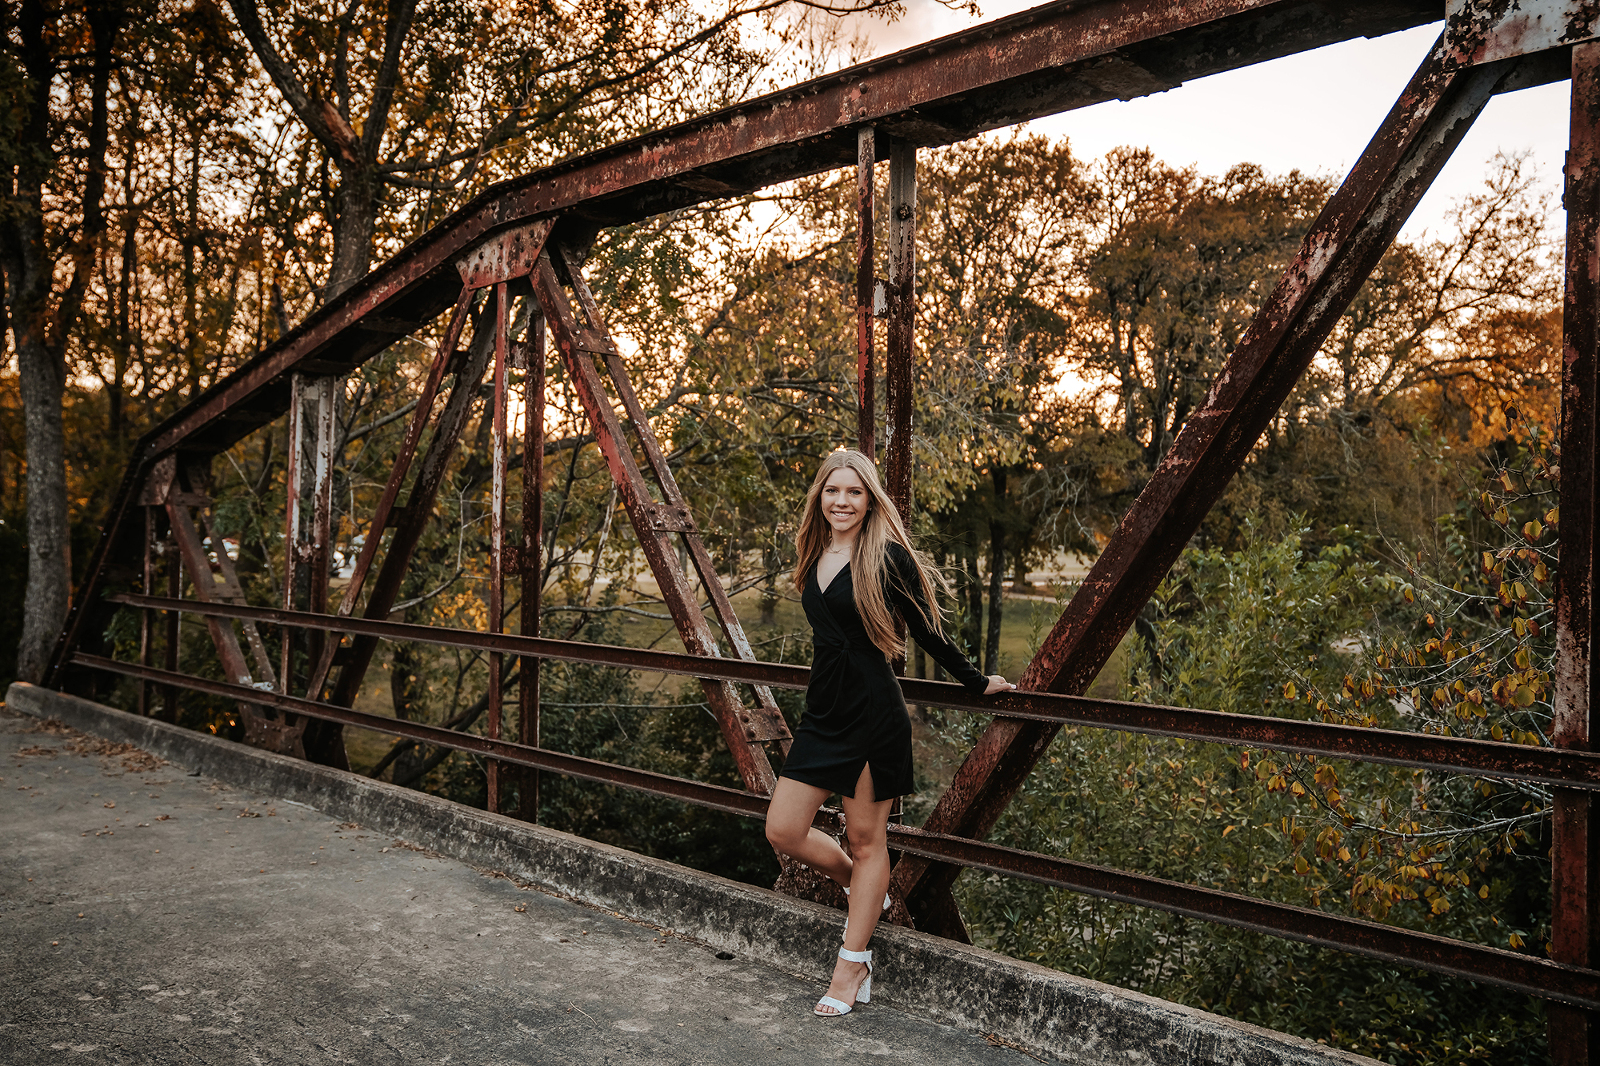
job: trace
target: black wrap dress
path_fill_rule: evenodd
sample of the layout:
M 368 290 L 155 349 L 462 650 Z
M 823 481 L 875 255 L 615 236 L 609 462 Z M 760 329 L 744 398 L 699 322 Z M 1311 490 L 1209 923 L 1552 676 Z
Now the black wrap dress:
M 876 801 L 904 795 L 914 790 L 910 720 L 899 682 L 883 652 L 870 640 L 855 606 L 850 563 L 836 574 L 825 591 L 818 585 L 815 565 L 807 575 L 801 602 L 813 630 L 814 654 L 804 713 L 781 776 L 852 798 L 864 764 L 869 766 Z M 885 588 L 886 598 L 913 638 L 954 678 L 972 692 L 984 692 L 988 680 L 950 641 L 934 633 L 926 623 L 925 601 L 912 557 L 902 546 L 890 543 Z

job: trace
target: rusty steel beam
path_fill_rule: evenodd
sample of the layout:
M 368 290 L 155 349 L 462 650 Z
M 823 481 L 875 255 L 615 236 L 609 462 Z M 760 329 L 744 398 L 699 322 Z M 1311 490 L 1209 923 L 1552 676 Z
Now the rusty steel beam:
M 318 381 L 313 391 L 318 406 L 313 436 L 312 485 L 312 529 L 305 560 L 309 571 L 309 610 L 318 614 L 327 610 L 333 546 L 332 511 L 332 492 L 335 461 L 337 411 L 342 382 L 331 376 Z M 312 648 L 313 653 L 320 655 L 320 644 Z
M 1532 956 L 1294 906 L 904 826 L 889 825 L 891 847 L 911 857 L 1012 876 L 1123 903 L 1137 905 L 1472 980 L 1591 1010 L 1600 1007 L 1600 972 Z M 266 699 L 282 711 L 365 728 L 495 760 L 660 796 L 735 815 L 765 820 L 768 800 L 765 796 L 346 708 L 285 695 L 267 694 Z M 213 695 L 236 696 L 243 691 L 237 686 L 81 654 L 73 661 L 89 668 L 175 685 Z M 817 825 L 837 832 L 836 812 L 819 811 Z
M 619 355 L 577 264 L 558 244 L 539 259 L 534 287 L 574 388 L 609 467 L 620 498 L 684 645 L 694 655 L 719 656 L 720 650 L 673 548 L 671 538 L 678 535 L 694 561 L 737 657 L 754 660 L 699 537 L 690 511 L 679 491 L 630 384 Z M 769 692 L 757 685 L 757 706 L 746 707 L 736 687 L 725 681 L 702 680 L 706 698 L 746 787 L 763 794 L 770 793 L 777 779 L 762 745 L 769 740 L 787 741 L 790 732 Z M 611 380 L 664 498 L 659 503 L 651 494 L 595 364 L 596 355 L 605 360 Z M 582 323 L 566 294 L 565 287 L 570 284 L 585 315 Z
M 318 614 L 327 610 L 332 543 L 332 485 L 334 464 L 336 405 L 342 382 L 334 378 L 308 379 L 308 375 L 295 373 L 292 381 L 285 477 L 286 500 L 283 603 L 286 609 L 306 609 Z M 280 637 L 279 691 L 293 693 L 302 675 L 314 670 L 323 657 L 327 634 L 310 631 L 299 636 L 285 628 Z M 321 753 L 340 743 L 328 723 L 314 721 L 307 724 L 301 738 L 301 749 Z M 310 531 L 307 535 L 306 503 L 310 512 Z M 309 464 L 309 484 L 302 474 Z
M 163 454 L 266 388 L 287 388 L 286 374 L 302 359 L 319 358 L 355 365 L 448 307 L 457 285 L 453 261 L 495 230 L 581 206 L 584 219 L 595 226 L 616 225 L 850 164 L 857 156 L 856 128 L 867 123 L 918 146 L 946 145 L 991 129 L 1101 102 L 1167 91 L 1189 80 L 1361 36 L 1375 36 L 1439 20 L 1438 0 L 1207 0 L 1179 5 L 1125 0 L 1061 0 L 832 74 L 498 184 L 485 191 L 337 298 L 272 348 L 168 422 L 150 445 Z
M 1570 143 L 1566 164 L 1567 245 L 1564 308 L 1559 500 L 1556 679 L 1552 741 L 1561 750 L 1592 752 L 1600 735 L 1594 700 L 1597 678 L 1594 652 L 1596 465 L 1600 450 L 1600 430 L 1596 424 L 1600 385 L 1600 43 L 1585 43 L 1573 49 Z M 1588 967 L 1600 960 L 1600 811 L 1591 792 L 1556 788 L 1553 799 L 1551 958 L 1559 962 Z M 1567 1007 L 1552 1007 L 1549 1022 L 1551 1059 L 1555 1066 L 1600 1066 L 1600 1015 Z
M 910 827 L 890 825 L 890 846 L 917 860 L 1002 874 L 1125 904 L 1131 904 L 1394 963 L 1399 963 L 1588 1009 L 1600 1004 L 1600 972 L 1510 951 L 1197 886 Z
M 432 510 L 450 461 L 469 418 L 491 358 L 495 337 L 489 305 L 474 324 L 474 336 L 438 418 L 408 494 L 406 506 L 392 526 L 393 533 L 361 615 L 366 618 L 386 618 L 401 591 L 413 554 L 432 517 Z M 353 641 L 330 698 L 336 705 L 353 706 L 370 664 L 377 642 L 360 636 Z M 420 405 L 413 418 L 426 419 L 426 413 Z M 344 595 L 353 597 L 354 580 Z M 374 537 L 383 529 L 375 524 Z M 342 759 L 342 745 L 336 754 Z
M 1073 695 L 1021 691 L 995 696 L 973 695 L 957 684 L 906 678 L 900 681 L 910 702 L 1044 723 L 1089 727 L 1399 766 L 1600 791 L 1600 753 L 1529 746 L 1482 740 L 1109 700 Z M 777 663 L 713 657 L 555 639 L 323 615 L 115 593 L 111 602 L 135 607 L 209 615 L 444 646 L 798 690 L 806 688 L 810 668 Z
M 240 686 L 81 653 L 73 661 L 89 668 L 146 679 L 212 695 L 234 698 L 242 693 L 280 710 L 343 725 L 352 725 L 517 765 L 556 772 L 587 781 L 636 789 L 736 814 L 764 817 L 767 801 L 764 796 L 716 785 L 711 785 L 461 731 L 364 712 L 335 704 L 275 693 L 256 693 Z
M 1022 689 L 1078 694 L 1086 690 L 1244 461 L 1344 311 L 1481 110 L 1520 60 L 1468 67 L 1455 54 L 1458 43 L 1441 34 L 1350 173 L 1322 210 L 1276 289 L 1263 304 L 1198 409 L 1186 423 L 1020 679 Z M 963 836 L 986 836 L 1060 727 L 998 718 L 985 730 L 928 819 L 928 828 Z M 894 888 L 907 899 L 923 930 L 961 936 L 961 928 L 949 922 L 948 894 L 958 870 L 911 859 L 896 865 Z
M 306 426 L 304 415 L 304 374 L 294 373 L 291 382 L 285 475 L 285 541 L 282 606 L 289 611 L 304 607 L 296 592 L 299 568 L 302 482 L 301 471 Z M 294 647 L 295 631 L 285 628 L 280 635 L 280 676 L 283 692 L 294 692 Z
M 188 509 L 190 504 L 184 497 L 193 495 L 168 489 L 165 506 L 178 555 L 183 559 L 198 601 L 202 603 L 228 603 L 243 606 L 243 598 L 228 596 L 226 582 L 212 572 L 212 566 Z M 287 723 L 270 719 L 255 701 L 240 701 L 237 707 L 247 740 L 283 754 L 301 755 L 300 729 L 289 729 Z M 254 692 L 254 679 L 231 622 L 221 615 L 206 615 L 205 622 L 225 676 L 245 690 Z M 246 632 L 256 632 L 254 619 L 241 619 Z M 225 547 L 214 539 L 213 548 L 220 558 L 226 555 Z M 176 648 L 175 643 L 168 657 L 175 662 Z
M 857 333 L 857 449 L 869 458 L 875 457 L 875 413 L 874 323 L 877 283 L 875 270 L 874 227 L 875 166 L 877 159 L 877 133 L 873 126 L 858 129 L 857 154 L 856 268 L 855 277 Z
M 215 583 L 211 590 L 213 598 L 219 598 L 224 602 L 244 604 L 247 600 L 232 559 L 227 552 L 225 540 L 216 527 L 210 512 L 210 503 L 208 499 L 203 505 L 197 508 L 206 538 L 210 540 L 216 561 L 217 576 L 221 579 Z M 277 688 L 277 681 L 265 646 L 254 623 L 246 620 L 241 626 L 256 669 L 255 674 L 258 683 Z
M 493 287 L 494 313 L 494 345 L 491 405 L 491 481 L 488 616 L 488 632 L 503 632 L 507 456 L 506 425 L 509 315 L 509 297 L 506 280 L 497 280 Z M 488 655 L 489 682 L 486 730 L 490 739 L 500 739 L 503 696 L 502 687 L 503 656 L 496 651 Z M 486 765 L 487 808 L 492 814 L 500 811 L 500 763 L 491 759 Z
M 546 401 L 546 331 L 542 310 L 530 314 L 529 336 L 523 349 L 524 377 L 524 416 L 521 538 L 517 561 L 520 579 L 520 631 L 524 637 L 540 637 L 543 575 L 543 487 L 544 409 Z M 518 742 L 535 747 L 541 746 L 540 659 L 526 656 L 519 660 L 518 721 Z M 538 770 L 526 770 L 521 776 L 518 816 L 530 822 L 538 822 L 541 784 Z
M 896 137 L 890 147 L 889 206 L 890 213 L 889 260 L 885 370 L 885 488 L 908 525 L 911 521 L 912 473 L 912 441 L 914 325 L 916 298 L 916 214 L 917 206 L 916 145 Z
M 1447 31 L 1471 43 L 1459 51 L 1466 62 L 1487 63 L 1540 51 L 1557 49 L 1591 40 L 1600 32 L 1600 6 L 1590 0 L 1446 0 Z

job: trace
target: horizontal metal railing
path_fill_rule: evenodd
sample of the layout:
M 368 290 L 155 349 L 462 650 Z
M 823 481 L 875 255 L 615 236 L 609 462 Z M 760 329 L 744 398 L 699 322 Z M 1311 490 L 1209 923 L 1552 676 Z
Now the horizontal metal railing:
M 905 826 L 890 825 L 892 847 L 909 854 L 1392 962 L 1405 964 L 1590 1009 L 1600 1009 L 1600 971 L 1415 931 Z M 1443 737 L 1416 737 L 1434 743 L 1425 762 L 1397 754 L 1404 747 L 1355 745 L 1345 732 L 1412 739 L 1415 735 L 1036 693 L 977 698 L 956 685 L 905 679 L 906 694 L 914 700 L 984 712 L 1405 765 L 1594 788 L 1597 756 L 1577 752 L 1577 762 L 1512 761 L 1511 755 L 1552 755 L 1552 750 Z M 72 661 L 80 666 L 416 740 L 517 765 L 650 794 L 753 819 L 765 819 L 768 800 L 764 796 L 507 741 L 383 716 L 298 697 L 80 653 Z M 113 597 L 130 606 L 257 621 L 569 661 L 803 689 L 809 670 L 800 667 L 536 638 L 135 595 Z M 1210 733 L 1214 718 L 1240 724 L 1260 722 L 1334 730 L 1332 744 L 1325 733 L 1282 733 L 1275 744 Z M 837 813 L 825 810 L 817 816 L 820 827 L 837 830 Z M 1138 719 L 1135 710 L 1156 714 Z
M 1600 753 L 1324 723 L 1037 692 L 979 696 L 953 683 L 904 678 L 901 685 L 909 701 L 989 714 L 1394 765 L 1588 790 L 1600 790 Z M 804 690 L 810 674 L 807 667 L 549 639 L 446 628 L 132 594 L 118 594 L 108 599 L 133 607 L 167 610 L 518 655 Z

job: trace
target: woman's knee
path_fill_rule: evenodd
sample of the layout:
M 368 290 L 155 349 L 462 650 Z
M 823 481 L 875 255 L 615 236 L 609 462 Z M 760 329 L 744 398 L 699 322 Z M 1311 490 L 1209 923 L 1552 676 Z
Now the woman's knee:
M 766 824 L 766 837 L 770 845 L 776 850 L 790 856 L 804 839 L 807 827 L 802 827 L 797 833 L 794 826 L 769 818 Z
M 850 845 L 852 856 L 859 860 L 878 852 L 887 852 L 886 828 L 872 825 L 858 826 L 847 822 L 846 835 Z

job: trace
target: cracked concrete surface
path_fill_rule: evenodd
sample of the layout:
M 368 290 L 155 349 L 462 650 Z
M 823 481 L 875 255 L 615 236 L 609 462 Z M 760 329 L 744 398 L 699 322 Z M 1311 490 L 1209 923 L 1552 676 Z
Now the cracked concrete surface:
M 0 711 L 0 1063 L 299 1063 L 664 1064 L 886 1062 L 1022 1066 L 1035 1058 L 955 1029 L 874 1004 L 830 1021 L 808 1013 L 824 986 L 713 950 L 673 933 L 541 891 L 289 802 L 186 773 L 135 749 Z

